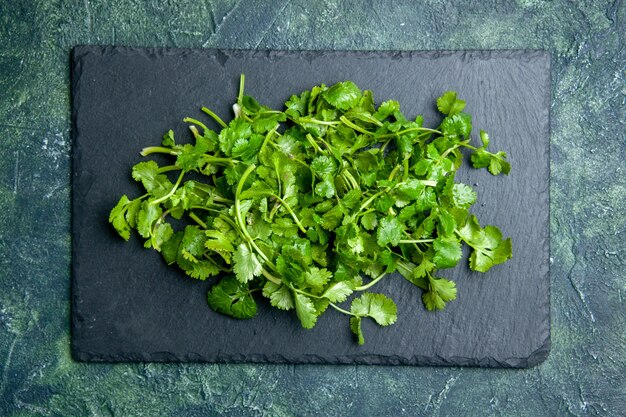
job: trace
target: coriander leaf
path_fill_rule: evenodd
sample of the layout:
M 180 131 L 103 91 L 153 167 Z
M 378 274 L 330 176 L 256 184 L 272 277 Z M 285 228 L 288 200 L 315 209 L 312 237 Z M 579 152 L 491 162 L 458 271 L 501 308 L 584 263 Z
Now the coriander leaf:
M 163 257 L 167 264 L 172 264 L 176 262 L 179 252 L 179 246 L 183 236 L 183 232 L 176 232 L 166 241 L 161 245 L 161 253 Z
M 256 303 L 252 297 L 249 290 L 248 285 L 240 282 L 232 276 L 229 276 L 224 278 L 217 284 L 212 287 L 207 295 L 207 300 L 210 307 L 215 311 L 224 314 L 232 316 L 239 319 L 247 319 L 256 316 L 257 310 Z
M 273 233 L 279 236 L 291 237 L 297 235 L 298 231 L 298 227 L 293 222 L 290 218 L 279 218 L 274 220 L 274 221 L 271 225 L 271 229 Z
M 361 325 L 362 319 L 360 316 L 354 316 L 350 318 L 350 326 L 352 333 L 356 335 L 359 345 L 363 345 L 365 342 L 364 335 L 363 337 L 362 329 Z
M 453 268 L 460 261 L 462 254 L 460 242 L 453 237 L 438 237 L 433 243 L 433 247 L 435 251 L 434 262 L 437 268 Z
M 242 243 L 238 246 L 233 258 L 234 264 L 233 269 L 239 282 L 245 283 L 260 275 L 262 270 L 262 265 L 255 254 L 251 252 L 247 245 Z
M 304 91 L 300 96 L 292 95 L 290 99 L 285 104 L 287 108 L 286 112 L 289 116 L 293 117 L 304 116 L 308 113 L 308 105 L 310 97 L 311 91 Z
M 220 273 L 220 269 L 216 265 L 216 264 L 209 260 L 198 260 L 185 265 L 181 265 L 181 261 L 179 258 L 178 262 L 180 266 L 184 266 L 183 268 L 187 274 L 191 277 L 195 279 L 204 280 L 212 276 L 218 275 Z
M 329 174 L 333 174 L 336 168 L 336 162 L 332 159 L 326 155 L 322 155 L 315 158 L 311 163 L 310 167 L 313 172 L 317 174 L 321 177 L 323 177 Z
M 244 163 L 251 163 L 255 162 L 257 156 L 261 146 L 264 140 L 264 136 L 257 134 L 253 134 L 247 139 L 243 138 L 236 140 L 233 145 L 231 154 L 233 158 L 237 158 L 241 159 Z
M 232 244 L 232 236 L 221 231 L 217 230 L 206 230 L 205 235 L 207 238 L 204 244 L 205 248 L 215 252 L 222 253 L 222 254 L 235 252 L 235 248 Z M 224 259 L 231 259 L 229 257 Z
M 506 152 L 501 151 L 494 154 L 486 150 L 486 149 L 490 142 L 488 134 L 485 131 L 481 130 L 480 135 L 483 145 L 481 148 L 477 148 L 471 155 L 471 161 L 474 168 L 483 168 L 487 167 L 489 171 L 492 175 L 498 175 L 503 172 L 507 176 L 510 172 L 510 163 L 506 161 L 507 157 Z
M 137 229 L 140 235 L 145 238 L 149 238 L 152 232 L 152 228 L 154 223 L 159 219 L 162 214 L 162 208 L 157 204 L 153 204 L 149 201 L 144 201 L 141 206 L 141 208 L 137 215 Z
M 119 201 L 116 205 L 111 211 L 109 217 L 109 221 L 114 227 L 122 238 L 127 241 L 129 240 L 130 236 L 130 226 L 125 216 L 126 213 L 131 202 L 126 195 L 123 195 Z
M 155 250 L 160 251 L 162 244 L 171 238 L 174 232 L 172 226 L 168 223 L 159 223 L 155 228 L 154 233 L 152 237 L 152 246 Z
M 389 216 L 381 219 L 377 231 L 377 242 L 379 246 L 383 247 L 388 244 L 397 245 L 402 238 L 404 230 L 401 224 L 396 217 Z
M 188 254 L 194 257 L 200 257 L 204 252 L 205 248 L 206 236 L 205 232 L 201 230 L 196 226 L 189 225 L 185 227 L 184 232 L 181 243 L 181 248 L 185 250 Z
M 296 292 L 294 293 L 296 313 L 301 323 L 302 327 L 309 329 L 313 328 L 317 320 L 317 314 L 315 306 L 310 298 L 302 294 Z
M 360 297 L 353 300 L 351 306 L 351 313 L 360 317 L 372 317 L 380 326 L 386 326 L 394 323 L 397 319 L 397 306 L 391 299 L 382 294 L 372 293 L 363 293 Z
M 375 229 L 378 223 L 378 221 L 375 213 L 371 212 L 364 214 L 361 218 L 361 223 L 365 229 L 366 229 L 371 231 Z
M 353 289 L 349 281 L 340 281 L 331 285 L 322 295 L 322 297 L 327 298 L 331 302 L 342 302 L 346 300 L 349 295 L 353 293 Z
M 454 184 L 452 192 L 453 194 L 454 206 L 465 209 L 469 208 L 476 200 L 477 195 L 470 186 L 460 183 Z
M 270 298 L 270 302 L 272 306 L 276 307 L 282 310 L 290 310 L 295 308 L 294 298 L 292 292 L 287 285 L 283 284 L 277 284 L 271 281 L 267 281 L 263 288 L 263 295 Z
M 465 226 L 458 231 L 461 237 L 473 250 L 470 256 L 470 268 L 479 272 L 485 272 L 495 265 L 500 264 L 504 262 L 512 257 L 512 248 L 511 239 L 502 240 L 502 234 L 498 228 L 494 226 L 487 226 L 482 230 L 476 217 L 472 216 L 465 225 Z
M 141 162 L 132 167 L 132 177 L 137 181 L 142 183 L 147 192 L 158 198 L 168 193 L 172 189 L 173 185 L 165 175 L 158 172 L 159 167 L 155 161 L 148 161 L 146 162 Z
M 163 137 L 162 141 L 162 145 L 166 147 L 175 147 L 175 141 L 174 134 L 173 130 L 170 129 Z
M 457 93 L 453 91 L 447 91 L 442 96 L 437 99 L 437 107 L 440 112 L 446 115 L 453 115 L 459 113 L 464 109 L 466 104 L 465 101 L 461 100 L 457 98 Z
M 422 295 L 422 298 L 426 308 L 430 311 L 439 310 L 443 310 L 445 307 L 445 303 L 456 299 L 457 290 L 454 282 L 443 278 L 435 278 L 429 277 L 428 282 L 429 290 Z
M 471 116 L 466 113 L 459 113 L 447 117 L 443 120 L 439 128 L 446 136 L 461 136 L 468 139 L 470 136 L 472 128 L 472 123 Z
M 323 94 L 324 99 L 333 106 L 341 110 L 347 110 L 357 105 L 362 95 L 361 91 L 352 81 L 346 81 L 344 82 L 340 82 L 332 86 L 325 92 Z
M 441 227 L 439 232 L 444 236 L 449 236 L 453 234 L 455 229 L 457 225 L 455 219 L 452 214 L 451 214 L 446 210 L 440 207 L 439 212 L 439 223 Z
M 305 281 L 308 286 L 316 293 L 321 292 L 321 291 L 332 277 L 332 273 L 323 267 L 322 269 L 315 267 L 311 267 L 305 274 Z
M 230 157 L 233 148 L 237 140 L 246 139 L 250 137 L 252 133 L 251 125 L 242 118 L 235 118 L 230 122 L 229 126 L 221 131 L 219 135 L 219 146 L 221 151 Z
M 507 155 L 505 152 L 501 151 L 493 155 L 490 159 L 488 170 L 493 175 L 498 175 L 502 172 L 506 175 L 508 175 L 510 171 L 510 164 L 506 161 Z
M 321 182 L 316 185 L 315 189 L 315 193 L 320 196 L 326 198 L 331 198 L 334 194 L 335 196 L 335 187 L 333 183 L 330 179 L 323 179 L 325 180 Z
M 396 112 L 400 111 L 400 105 L 397 101 L 393 100 L 389 100 L 380 104 L 376 112 L 373 116 L 380 121 L 383 121 Z

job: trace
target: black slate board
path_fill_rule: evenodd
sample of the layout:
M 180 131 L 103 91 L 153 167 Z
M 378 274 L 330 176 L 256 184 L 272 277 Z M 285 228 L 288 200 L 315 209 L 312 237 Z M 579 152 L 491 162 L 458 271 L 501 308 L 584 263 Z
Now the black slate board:
M 80 361 L 182 361 L 454 365 L 500 367 L 528 367 L 545 359 L 549 351 L 549 153 L 550 55 L 539 51 L 399 52 L 285 52 L 148 49 L 82 46 L 74 48 L 72 80 L 74 134 L 73 157 L 73 222 L 72 353 Z M 206 291 L 211 283 L 195 281 L 165 264 L 156 252 L 144 249 L 137 237 L 125 244 L 107 223 L 108 212 L 123 192 L 134 197 L 141 191 L 130 177 L 130 168 L 142 159 L 137 153 L 142 147 L 159 143 L 162 134 L 172 127 L 180 138 L 187 134 L 183 116 L 202 117 L 199 108 L 204 104 L 229 120 L 241 71 L 246 74 L 246 92 L 269 106 L 279 106 L 292 94 L 322 82 L 328 84 L 347 79 L 373 91 L 377 103 L 390 98 L 399 100 L 406 115 L 423 114 L 429 127 L 440 122 L 433 102 L 445 90 L 456 90 L 468 103 L 467 111 L 474 116 L 474 126 L 489 131 L 494 149 L 508 151 L 512 165 L 512 175 L 493 177 L 484 170 L 462 169 L 457 179 L 476 186 L 480 199 L 473 209 L 483 224 L 496 224 L 514 241 L 514 258 L 484 274 L 470 272 L 465 259 L 457 268 L 440 272 L 457 282 L 459 298 L 439 314 L 424 311 L 418 290 L 397 275 L 378 284 L 375 291 L 389 293 L 398 305 L 399 318 L 395 325 L 385 328 L 364 322 L 367 343 L 361 348 L 355 343 L 345 317 L 331 310 L 322 316 L 313 330 L 303 330 L 292 312 L 277 311 L 261 301 L 258 318 L 242 322 L 215 313 L 206 306 Z

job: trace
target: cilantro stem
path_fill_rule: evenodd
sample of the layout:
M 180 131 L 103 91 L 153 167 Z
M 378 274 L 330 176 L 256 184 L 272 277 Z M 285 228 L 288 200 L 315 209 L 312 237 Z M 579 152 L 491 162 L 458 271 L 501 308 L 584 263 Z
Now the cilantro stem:
M 476 151 L 476 150 L 480 149 L 469 144 L 465 142 L 460 142 L 459 145 Z
M 225 158 L 215 157 L 211 155 L 205 154 L 202 155 L 203 160 L 207 161 L 207 162 L 219 164 L 224 163 L 232 165 L 238 164 L 242 162 L 236 159 L 230 158 Z
M 436 239 L 406 239 L 402 240 L 397 241 L 402 244 L 424 243 L 429 243 L 434 241 Z
M 352 316 L 358 316 L 340 307 L 333 303 L 329 303 L 330 306 L 336 310 L 342 313 Z
M 245 182 L 250 174 L 256 169 L 256 165 L 252 164 L 247 169 L 242 175 L 237 186 L 235 197 L 235 214 L 237 222 L 245 237 L 248 242 L 271 268 L 271 269 L 276 270 L 276 266 L 271 262 L 267 256 L 256 244 L 252 238 L 249 234 L 241 216 L 240 195 L 242 191 Z M 242 76 L 243 79 L 243 73 Z
M 192 123 L 197 125 L 203 129 L 205 131 L 209 130 L 203 123 L 195 119 L 189 117 L 185 117 L 183 120 L 183 122 L 188 123 Z
M 157 171 L 158 174 L 176 170 L 181 170 L 181 168 L 179 166 L 175 165 L 167 165 L 169 166 L 164 166 L 159 168 Z
M 386 148 L 391 141 L 391 138 L 387 140 L 380 148 L 380 153 L 383 154 L 384 154 L 384 152 Z
M 259 155 L 262 155 L 261 154 L 272 135 L 273 136 L 275 134 L 278 127 L 278 125 L 269 131 L 265 137 L 264 141 L 261 146 L 258 152 Z
M 388 274 L 385 272 L 382 273 L 367 284 L 359 286 L 354 288 L 355 291 L 363 291 L 368 289 L 377 283 Z
M 267 271 L 263 268 L 261 270 L 262 275 L 267 279 L 275 284 L 280 285 L 282 284 L 282 280 L 279 278 L 274 276 Z
M 306 235 L 307 231 L 301 223 L 299 219 L 290 206 L 281 198 L 278 195 L 274 194 L 270 194 L 270 195 L 278 200 L 284 207 L 292 217 L 300 230 L 304 233 L 305 233 Z
M 194 188 L 195 188 L 203 192 L 208 194 L 215 202 L 227 204 L 232 205 L 234 201 L 223 197 L 217 194 L 215 190 L 210 186 L 198 182 L 194 182 Z
M 396 263 L 396 265 L 397 269 L 401 269 L 405 271 L 404 272 L 410 275 L 411 275 L 412 271 L 412 269 L 411 269 L 404 263 L 400 261 Z
M 224 128 L 226 128 L 228 127 L 226 123 L 216 114 L 212 111 L 206 107 L 202 107 L 201 110 L 208 115 L 214 119 L 218 124 Z
M 309 142 L 316 151 L 317 152 L 325 155 L 327 153 L 319 147 L 315 140 L 309 132 L 306 136 L 307 141 Z
M 360 190 L 360 187 L 358 183 L 354 177 L 350 172 L 350 171 L 346 169 L 346 170 L 343 171 L 342 174 L 351 184 L 353 188 L 353 189 L 357 189 Z
M 184 176 L 185 172 L 183 170 L 179 176 L 176 182 L 170 191 L 170 192 L 158 199 L 151 202 L 150 204 L 157 204 L 170 198 L 175 192 L 178 188 Z
M 407 158 L 406 157 L 403 161 L 403 180 L 405 183 L 408 179 L 409 175 L 409 159 Z
M 207 224 L 198 217 L 195 213 L 191 212 L 189 212 L 189 217 L 191 218 L 203 228 L 205 229 L 209 229 L 208 228 Z
M 225 215 L 222 211 L 202 206 L 191 206 L 190 209 L 194 209 L 210 211 L 211 212 L 217 213 L 220 215 L 216 217 L 218 217 L 228 223 L 233 229 L 235 231 L 243 238 L 245 238 L 245 237 L 239 228 L 230 218 Z M 192 212 L 189 213 L 190 217 L 195 218 L 191 216 Z M 197 218 L 197 216 L 193 215 Z
M 239 91 L 237 99 L 237 104 L 243 108 L 243 100 L 245 81 L 245 74 L 241 72 L 240 80 Z
M 300 122 L 316 124 L 331 126 L 334 126 L 339 124 L 339 122 L 326 121 L 320 120 L 314 118 L 300 117 L 297 123 L 300 124 Z
M 442 135 L 442 132 L 434 129 L 432 129 L 421 127 L 416 127 L 412 128 L 409 128 L 401 131 L 384 134 L 377 137 L 380 139 L 393 138 L 393 137 L 408 133 L 415 131 L 422 131 L 427 132 L 418 136 L 427 136 L 427 134 L 435 133 L 441 135 Z
M 392 179 L 396 176 L 395 175 L 399 170 L 399 169 L 403 167 L 400 165 L 396 165 L 391 172 L 388 178 L 389 181 L 394 180 Z
M 146 156 L 155 153 L 163 153 L 172 155 L 176 156 L 179 154 L 178 152 L 166 147 L 153 146 L 151 147 L 147 147 L 142 149 L 140 153 L 141 156 Z
M 341 116 L 340 119 L 345 125 L 353 129 L 354 130 L 367 135 L 373 135 L 374 133 L 367 130 L 355 124 L 349 120 L 344 116 Z

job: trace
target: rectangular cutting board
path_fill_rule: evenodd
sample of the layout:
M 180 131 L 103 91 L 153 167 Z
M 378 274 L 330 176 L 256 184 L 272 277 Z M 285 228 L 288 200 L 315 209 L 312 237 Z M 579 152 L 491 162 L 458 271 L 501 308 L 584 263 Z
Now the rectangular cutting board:
M 451 365 L 497 367 L 529 367 L 545 359 L 550 348 L 549 291 L 549 148 L 550 56 L 542 51 L 371 52 L 203 50 L 78 46 L 72 56 L 73 141 L 72 318 L 72 353 L 80 361 L 173 361 Z M 456 280 L 459 297 L 442 312 L 427 312 L 421 303 L 421 291 L 397 275 L 385 279 L 373 289 L 391 296 L 398 304 L 398 321 L 385 329 L 364 321 L 365 345 L 359 347 L 349 330 L 348 319 L 332 309 L 324 313 L 313 330 L 302 329 L 294 313 L 274 309 L 260 296 L 258 317 L 244 322 L 214 313 L 207 305 L 206 293 L 212 281 L 197 281 L 166 265 L 158 253 L 143 248 L 137 234 L 126 244 L 107 222 L 109 212 L 123 193 L 136 198 L 142 191 L 129 175 L 132 166 L 142 160 L 139 154 L 142 147 L 159 144 L 163 134 L 171 128 L 179 138 L 190 138 L 183 117 L 203 118 L 200 107 L 208 106 L 224 119 L 231 120 L 241 72 L 246 73 L 246 92 L 268 106 L 281 108 L 289 96 L 321 83 L 329 84 L 348 79 L 373 92 L 377 104 L 388 99 L 398 100 L 407 118 L 422 113 L 428 126 L 437 126 L 441 119 L 434 100 L 446 90 L 455 90 L 468 104 L 465 110 L 474 116 L 473 143 L 478 143 L 478 129 L 486 130 L 492 139 L 491 149 L 507 151 L 512 165 L 511 175 L 494 177 L 486 171 L 465 166 L 456 179 L 475 186 L 479 199 L 472 209 L 483 225 L 494 224 L 513 240 L 513 259 L 482 274 L 469 271 L 466 251 L 463 261 L 454 269 L 440 271 L 439 275 Z

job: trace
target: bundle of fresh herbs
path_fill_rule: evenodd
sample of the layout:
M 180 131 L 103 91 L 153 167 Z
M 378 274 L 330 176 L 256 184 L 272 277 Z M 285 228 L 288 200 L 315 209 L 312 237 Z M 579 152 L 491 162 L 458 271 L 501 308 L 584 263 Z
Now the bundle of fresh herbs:
M 477 196 L 471 186 L 455 182 L 455 174 L 463 162 L 462 148 L 470 149 L 473 167 L 486 167 L 494 175 L 510 173 L 506 152 L 490 153 L 488 134 L 480 130 L 481 147 L 470 146 L 471 116 L 463 111 L 466 103 L 449 91 L 436 100 L 438 109 L 445 116 L 437 129 L 424 128 L 422 116 L 407 121 L 397 101 L 389 100 L 375 107 L 372 91 L 361 90 L 350 80 L 328 87 L 322 84 L 289 99 L 284 110 L 270 109 L 244 93 L 244 78 L 242 74 L 234 119 L 227 124 L 208 108 L 201 109 L 221 126 L 219 133 L 208 128 L 200 121 L 187 117 L 195 144 L 177 143 L 171 130 L 163 137 L 162 146 L 145 147 L 140 155 L 171 154 L 173 164 L 160 167 L 154 160 L 139 163 L 132 168 L 132 177 L 143 185 L 147 193 L 131 201 L 125 194 L 111 211 L 109 221 L 126 241 L 134 228 L 145 240 L 145 247 L 159 251 L 168 264 L 175 264 L 191 277 L 203 280 L 213 276 L 216 281 L 208 293 L 208 304 L 215 311 L 241 319 L 255 317 L 257 291 L 279 310 L 294 310 L 304 328 L 313 328 L 317 319 L 328 307 L 350 316 L 350 326 L 361 345 L 364 341 L 360 322 L 368 316 L 384 327 L 396 321 L 397 306 L 388 296 L 366 291 L 395 271 L 422 290 L 422 301 L 428 310 L 441 309 L 458 295 L 454 282 L 436 275 L 438 270 L 453 267 L 461 260 L 463 242 L 471 248 L 469 267 L 482 273 L 512 257 L 511 242 L 494 226 L 481 227 L 476 217 L 468 213 Z M 168 218 L 181 220 L 185 226 L 176 231 Z M 357 293 L 349 307 L 340 305 Z

